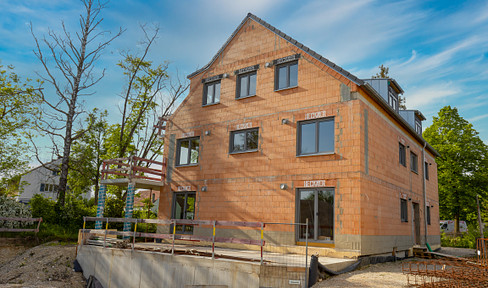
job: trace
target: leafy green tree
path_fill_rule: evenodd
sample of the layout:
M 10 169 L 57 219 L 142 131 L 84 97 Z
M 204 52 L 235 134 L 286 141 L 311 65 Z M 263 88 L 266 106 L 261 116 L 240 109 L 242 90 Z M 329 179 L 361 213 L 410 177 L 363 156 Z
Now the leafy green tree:
M 26 166 L 26 158 L 24 154 L 27 145 L 23 139 L 23 135 L 26 130 L 32 126 L 32 117 L 38 113 L 38 106 L 40 99 L 38 93 L 39 90 L 34 88 L 31 84 L 30 79 L 22 80 L 14 71 L 14 67 L 0 65 L 0 161 L 0 177 L 7 179 L 25 170 Z
M 433 124 L 424 131 L 423 136 L 441 155 L 436 160 L 438 167 L 438 174 L 440 215 L 441 219 L 455 219 L 457 224 L 456 231 L 459 232 L 459 220 L 475 221 L 477 216 L 476 201 L 476 194 L 483 196 L 487 196 L 488 172 L 488 148 L 478 136 L 478 132 L 474 129 L 472 124 L 459 115 L 457 108 L 453 108 L 446 106 L 440 110 L 437 117 L 433 117 Z
M 175 107 L 176 100 L 186 92 L 189 85 L 176 79 L 171 79 L 167 73 L 168 63 L 157 64 L 147 59 L 150 49 L 157 37 L 158 31 L 157 26 L 152 34 L 148 34 L 146 27 L 141 26 L 145 38 L 142 43 L 143 50 L 139 53 L 132 54 L 128 53 L 123 54 L 124 59 L 118 63 L 126 80 L 126 86 L 122 94 L 122 100 L 119 109 L 121 111 L 120 122 L 112 125 L 108 129 L 108 134 L 105 144 L 107 153 L 105 158 L 120 158 L 134 155 L 144 158 L 153 160 L 162 155 L 163 140 L 158 133 L 159 131 L 155 124 L 169 116 Z M 122 190 L 109 187 L 108 192 L 117 198 L 125 201 L 126 193 Z M 123 212 L 114 210 L 124 208 L 116 201 L 112 201 L 114 205 L 110 204 L 114 214 L 118 215 Z
M 92 187 L 95 193 L 95 199 L 94 203 L 98 203 L 99 182 L 101 175 L 101 168 L 102 162 L 107 152 L 106 146 L 104 144 L 106 140 L 108 125 L 107 118 L 107 110 L 99 113 L 96 107 L 86 120 L 86 127 L 91 127 L 83 136 L 76 140 L 72 147 L 71 161 L 68 181 L 71 191 L 77 195 L 91 191 Z

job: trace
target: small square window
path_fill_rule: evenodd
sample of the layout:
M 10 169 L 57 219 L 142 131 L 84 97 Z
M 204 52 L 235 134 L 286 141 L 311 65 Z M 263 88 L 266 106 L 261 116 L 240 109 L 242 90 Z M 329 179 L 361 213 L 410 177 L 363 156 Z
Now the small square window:
M 298 84 L 298 61 L 294 61 L 286 63 L 279 65 L 277 65 L 275 71 L 275 90 L 280 90 L 288 88 L 296 87 Z
M 406 199 L 400 199 L 401 201 L 401 222 L 408 222 L 408 207 L 407 203 L 408 203 Z
M 298 127 L 298 140 L 297 155 L 310 155 L 324 153 L 334 153 L 334 118 L 328 118 L 326 119 L 322 119 L 309 121 L 305 121 L 299 122 Z
M 204 87 L 203 100 L 203 106 L 208 105 L 215 104 L 220 102 L 220 88 L 221 84 L 219 79 L 219 81 L 209 82 L 211 83 L 206 83 Z
M 254 128 L 252 129 L 243 130 L 235 131 L 231 132 L 230 139 L 230 153 L 234 153 L 249 152 L 257 151 L 258 147 L 258 128 Z
M 429 168 L 428 170 L 429 165 L 426 161 L 424 164 L 424 169 L 425 179 L 428 180 L 429 180 Z
M 199 152 L 199 137 L 195 137 L 193 138 L 179 139 L 177 142 L 176 166 L 194 165 L 198 164 Z
M 414 173 L 418 173 L 418 157 L 415 153 L 411 152 L 410 155 L 411 167 L 411 171 L 416 172 Z
M 256 95 L 256 79 L 257 73 L 255 72 L 250 72 L 252 73 L 243 74 L 238 76 L 237 79 L 236 99 L 244 98 Z
M 406 167 L 406 150 L 404 145 L 400 143 L 399 144 L 399 163 L 404 166 Z
M 427 224 L 430 225 L 431 225 L 431 220 L 430 207 L 428 206 L 426 206 L 426 213 L 427 217 L 426 215 L 427 219 L 425 220 L 427 220 Z

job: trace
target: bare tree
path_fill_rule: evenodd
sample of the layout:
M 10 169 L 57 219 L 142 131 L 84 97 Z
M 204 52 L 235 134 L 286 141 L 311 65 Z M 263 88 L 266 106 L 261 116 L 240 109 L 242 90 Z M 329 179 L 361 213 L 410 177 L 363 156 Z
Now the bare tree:
M 123 33 L 122 28 L 114 35 L 107 35 L 108 31 L 98 31 L 102 20 L 100 13 L 107 3 L 95 0 L 81 0 L 84 6 L 84 14 L 80 15 L 79 22 L 79 30 L 73 34 L 69 32 L 62 21 L 62 33 L 56 33 L 50 29 L 47 35 L 39 39 L 34 33 L 31 24 L 31 32 L 36 43 L 34 52 L 44 68 L 45 76 L 39 75 L 44 81 L 53 87 L 56 97 L 47 97 L 41 89 L 42 102 L 44 107 L 42 115 L 38 120 L 37 128 L 51 139 L 58 155 L 62 158 L 60 178 L 58 204 L 64 206 L 71 148 L 73 141 L 82 136 L 88 128 L 77 133 L 73 133 L 73 126 L 79 115 L 85 113 L 78 97 L 94 94 L 89 90 L 103 78 L 105 69 L 99 75 L 94 71 L 96 62 L 100 57 L 102 52 L 112 41 Z M 36 153 L 37 158 L 42 164 L 38 153 Z

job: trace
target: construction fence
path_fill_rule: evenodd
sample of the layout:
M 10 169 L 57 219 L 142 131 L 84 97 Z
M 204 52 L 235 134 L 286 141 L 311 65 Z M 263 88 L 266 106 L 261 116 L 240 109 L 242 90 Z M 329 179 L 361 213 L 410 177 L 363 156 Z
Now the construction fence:
M 215 258 L 225 258 L 255 262 L 265 265 L 276 265 L 280 266 L 308 268 L 308 241 L 302 246 L 297 246 L 295 240 L 299 230 L 307 231 L 307 224 L 291 223 L 274 223 L 252 222 L 208 220 L 197 220 L 175 219 L 168 220 L 150 219 L 138 219 L 91 217 L 84 217 L 84 223 L 83 228 L 80 232 L 79 242 L 83 245 L 99 245 L 105 247 L 113 247 L 148 250 L 174 255 L 187 254 L 197 255 Z M 148 233 L 137 228 L 142 224 L 150 224 L 157 225 L 157 233 Z M 86 222 L 96 222 L 106 229 L 86 229 Z M 115 225 L 109 224 L 118 223 L 119 230 L 123 223 L 131 223 L 131 231 L 119 231 Z M 142 242 L 149 238 L 151 242 Z

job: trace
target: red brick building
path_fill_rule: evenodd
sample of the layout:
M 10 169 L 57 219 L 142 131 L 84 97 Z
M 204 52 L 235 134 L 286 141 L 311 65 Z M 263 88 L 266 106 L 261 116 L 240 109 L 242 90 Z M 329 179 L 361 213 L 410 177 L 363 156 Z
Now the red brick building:
M 361 80 L 252 14 L 248 14 L 228 40 L 206 66 L 188 76 L 191 81 L 189 94 L 167 123 L 164 155 L 167 159 L 167 184 L 161 192 L 159 217 L 210 220 L 253 221 L 292 223 L 304 223 L 308 217 L 310 224 L 308 235 L 310 244 L 338 253 L 346 251 L 354 255 L 366 255 L 405 250 L 426 240 L 433 248 L 440 245 L 439 227 L 436 152 L 421 136 L 421 120 L 425 119 L 418 110 L 398 110 L 398 95 L 404 92 L 393 79 L 377 79 Z M 300 244 L 307 231 L 275 231 L 290 245 Z M 181 233 L 196 232 L 185 229 Z

